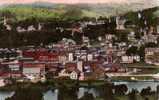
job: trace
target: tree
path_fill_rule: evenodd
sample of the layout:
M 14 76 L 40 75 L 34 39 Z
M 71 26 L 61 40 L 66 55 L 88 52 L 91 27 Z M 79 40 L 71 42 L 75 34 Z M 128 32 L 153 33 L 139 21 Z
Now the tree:
M 105 100 L 114 100 L 113 93 L 113 84 L 107 83 L 105 83 L 105 84 L 96 88 L 99 92 L 100 97 L 104 98 L 102 99 Z
M 140 94 L 142 96 L 151 95 L 152 91 L 151 93 L 151 87 L 149 87 L 142 89 L 142 90 Z
M 69 80 L 63 81 L 65 80 L 61 80 L 60 82 L 59 80 L 58 87 L 58 91 L 59 89 L 58 96 L 58 100 L 77 100 L 77 96 L 78 86 L 77 81 Z
M 15 93 L 12 97 L 5 99 L 8 100 L 43 100 L 43 96 L 42 92 L 38 89 L 32 88 L 18 88 L 15 92 Z
M 71 6 L 71 7 L 66 9 L 66 11 L 63 15 L 63 19 L 66 20 L 77 20 L 81 18 L 82 14 L 82 13 L 81 9 L 80 9 L 75 6 Z
M 145 58 L 145 46 L 143 45 L 141 46 L 140 47 L 138 51 L 138 55 L 139 55 L 142 62 L 144 62 Z
M 16 16 L 12 13 L 12 12 L 8 10 L 3 10 L 5 11 L 0 12 L 0 17 L 12 18 Z
M 126 54 L 130 56 L 131 55 L 136 55 L 138 52 L 138 47 L 134 46 L 131 46 L 126 52 Z
M 91 94 L 87 92 L 85 92 L 84 95 L 80 100 L 95 100 L 92 94 Z
M 145 100 L 149 100 L 148 96 L 147 98 L 146 96 Z
M 145 46 L 145 47 L 149 48 L 147 47 L 157 47 L 157 44 L 152 42 L 148 42 L 150 43 L 146 43 Z
M 126 85 L 124 84 L 120 84 L 122 85 L 116 85 L 115 88 L 115 94 L 118 95 L 125 95 L 125 93 L 126 93 L 128 89 Z
M 137 100 L 136 93 L 138 92 L 134 89 L 132 89 L 132 91 L 128 94 L 129 98 L 129 100 Z

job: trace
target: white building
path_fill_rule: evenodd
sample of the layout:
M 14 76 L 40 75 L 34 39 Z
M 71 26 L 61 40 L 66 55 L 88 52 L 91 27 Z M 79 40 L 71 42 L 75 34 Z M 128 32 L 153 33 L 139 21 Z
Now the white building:
M 40 78 L 40 74 L 41 72 L 40 68 L 23 68 L 23 75 L 27 77 L 27 78 L 32 80 L 33 79 Z
M 83 72 L 83 62 L 82 61 L 78 61 L 77 64 L 77 69 L 81 72 Z
M 71 71 L 70 78 L 70 79 L 75 80 L 79 79 L 78 78 L 78 73 L 74 71 L 72 73 Z
M 28 31 L 35 31 L 36 30 L 34 26 L 32 25 L 28 26 L 27 32 Z
M 135 61 L 139 62 L 140 60 L 140 56 L 136 56 L 138 55 L 134 56 L 122 56 L 121 59 L 122 60 L 121 63 L 134 63 L 134 61 Z
M 92 54 L 88 54 L 87 57 L 87 58 L 88 61 L 92 61 L 93 59 L 93 55 Z
M 68 61 L 72 62 L 73 60 L 73 53 L 69 53 L 68 57 L 69 55 L 68 60 Z
M 28 78 L 32 78 L 33 79 L 37 78 L 41 78 L 41 76 L 44 76 L 45 72 L 45 64 L 35 63 L 26 63 L 22 65 L 24 66 L 23 67 L 22 71 L 23 75 L 27 77 Z
M 125 25 L 126 20 L 119 18 L 121 17 L 116 17 L 116 25 L 117 25 L 116 29 L 119 30 L 124 30 L 125 28 L 124 23 Z

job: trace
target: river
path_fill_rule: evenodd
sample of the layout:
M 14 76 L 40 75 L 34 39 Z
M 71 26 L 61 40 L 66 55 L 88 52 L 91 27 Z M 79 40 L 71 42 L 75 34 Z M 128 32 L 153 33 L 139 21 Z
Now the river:
M 152 90 L 156 91 L 156 88 L 159 84 L 159 82 L 114 82 L 115 85 L 123 84 L 127 85 L 128 89 L 128 92 L 132 90 L 132 89 L 136 89 L 140 92 L 143 88 L 149 87 L 147 86 L 151 87 Z M 58 90 L 53 91 L 55 92 L 49 91 L 45 92 L 43 98 L 44 96 L 44 100 L 57 100 L 58 94 Z M 93 89 L 81 88 L 83 87 L 79 88 L 78 97 L 79 98 L 81 98 L 84 94 L 86 91 L 93 94 L 94 97 L 98 96 L 98 93 L 95 89 L 91 88 Z M 5 98 L 12 96 L 14 93 L 15 92 L 0 92 L 0 100 L 5 100 Z

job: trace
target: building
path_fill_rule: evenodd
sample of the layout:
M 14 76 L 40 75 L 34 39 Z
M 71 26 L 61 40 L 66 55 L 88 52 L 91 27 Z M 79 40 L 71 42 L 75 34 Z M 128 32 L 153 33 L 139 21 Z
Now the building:
M 2 77 L 4 73 L 5 77 L 6 76 L 14 78 L 21 78 L 22 76 L 21 63 L 17 60 L 13 61 L 7 62 L 2 62 L 1 65 L 3 67 L 3 71 L 1 72 L 3 72 Z
M 116 29 L 119 30 L 124 30 L 125 29 L 125 25 L 124 27 L 126 20 L 124 18 L 116 17 L 116 25 L 117 25 Z
M 159 48 L 146 48 L 145 51 L 145 62 L 149 64 L 159 65 Z
M 137 56 L 122 56 L 121 59 L 121 63 L 130 63 L 128 64 L 136 62 L 140 62 L 140 56 L 136 55 Z
M 22 65 L 23 69 L 22 70 L 23 75 L 27 78 L 32 80 L 33 79 L 40 78 L 44 76 L 45 74 L 45 64 L 44 63 L 36 62 L 24 62 Z

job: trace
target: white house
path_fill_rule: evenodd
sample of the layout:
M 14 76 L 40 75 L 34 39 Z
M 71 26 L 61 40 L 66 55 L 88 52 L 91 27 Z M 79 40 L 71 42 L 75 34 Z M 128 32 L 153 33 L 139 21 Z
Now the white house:
M 125 19 L 121 19 L 120 17 L 116 17 L 116 25 L 117 25 L 116 29 L 119 30 L 124 30 L 125 29 L 124 25 L 126 21 Z
M 27 32 L 28 31 L 35 31 L 36 30 L 34 26 L 32 25 L 28 26 Z
M 27 77 L 28 78 L 34 78 L 32 79 L 37 78 L 41 78 L 39 77 L 44 76 L 45 72 L 45 64 L 41 63 L 24 63 L 23 66 L 23 70 L 22 71 L 23 75 Z
M 69 53 L 68 57 L 68 61 L 71 61 L 69 62 L 73 61 L 73 53 Z
M 122 56 L 121 59 L 122 60 L 121 63 L 134 63 L 134 61 L 135 61 L 139 62 L 140 60 L 140 56 L 136 56 L 138 55 L 134 56 Z
M 93 55 L 92 54 L 88 54 L 87 57 L 87 58 L 88 61 L 92 61 L 93 59 Z
M 78 73 L 75 71 L 74 71 L 70 73 L 70 79 L 75 80 L 79 79 L 78 78 Z

